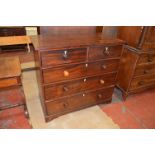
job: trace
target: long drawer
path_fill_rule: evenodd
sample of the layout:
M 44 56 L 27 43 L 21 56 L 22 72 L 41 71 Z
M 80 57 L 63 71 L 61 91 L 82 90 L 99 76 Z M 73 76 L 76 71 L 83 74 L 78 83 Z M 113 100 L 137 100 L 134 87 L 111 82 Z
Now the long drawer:
M 89 52 L 88 56 L 89 60 L 97 60 L 101 59 L 114 58 L 120 57 L 122 52 L 122 46 L 94 46 L 89 48 Z
M 87 48 L 77 48 L 73 49 L 69 49 L 59 50 L 51 51 L 41 52 L 42 66 L 42 67 L 53 66 L 62 64 L 78 62 L 82 62 L 86 61 L 87 57 Z
M 0 89 L 3 88 L 7 88 L 8 87 L 21 85 L 21 82 L 19 77 L 11 77 L 13 78 L 1 79 L 0 80 Z
M 141 54 L 141 55 L 138 61 L 138 64 L 149 63 L 155 63 L 155 52 L 149 52 L 151 53 Z
M 137 66 L 135 71 L 134 76 L 141 76 L 142 75 L 155 73 L 155 63 L 151 64 L 147 63 L 149 64 L 143 65 L 139 65 Z
M 150 52 L 151 51 L 155 51 L 155 41 L 154 43 L 146 42 L 145 44 L 144 42 L 143 49 L 144 50 Z
M 115 83 L 116 73 L 109 73 L 111 74 L 106 74 L 101 76 L 97 76 L 93 77 L 85 78 L 79 80 L 75 80 L 68 82 L 61 83 L 59 84 L 55 84 L 49 85 L 44 87 L 45 95 L 45 99 L 48 100 L 53 100 L 57 98 L 66 96 L 81 92 L 89 90 L 92 90 L 106 87 L 110 86 L 115 85 Z
M 48 115 L 57 114 L 59 114 L 66 111 L 71 110 L 75 110 L 81 107 L 85 107 L 97 104 L 111 99 L 113 90 L 113 87 L 110 87 L 110 88 L 99 90 L 87 93 L 83 93 L 79 94 L 69 97 L 64 98 L 49 102 L 45 102 L 46 107 Z
M 131 83 L 130 88 L 130 90 L 133 90 L 138 89 L 142 87 L 148 86 L 155 85 L 155 74 L 148 74 L 146 75 L 134 78 Z
M 114 59 L 112 60 L 107 60 L 90 63 L 85 63 L 73 65 L 67 65 L 63 67 L 57 67 L 49 69 L 47 69 L 43 70 L 43 75 L 44 81 L 42 82 L 46 83 L 59 82 L 57 81 L 69 80 L 77 78 L 91 76 L 99 74 L 103 74 L 109 72 L 113 72 L 117 71 L 118 65 L 119 65 L 119 61 L 118 59 Z
M 19 27 L 17 28 L 0 28 L 0 36 L 19 36 L 26 35 L 26 32 L 24 27 L 20 27 L 22 28 Z

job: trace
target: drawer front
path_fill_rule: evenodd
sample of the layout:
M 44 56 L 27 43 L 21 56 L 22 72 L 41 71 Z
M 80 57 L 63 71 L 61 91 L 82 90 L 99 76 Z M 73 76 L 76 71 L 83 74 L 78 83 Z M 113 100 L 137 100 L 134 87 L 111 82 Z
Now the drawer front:
M 142 54 L 139 59 L 138 62 L 138 64 L 149 63 L 155 63 L 155 53 L 151 53 L 147 54 Z
M 58 84 L 54 84 L 50 86 L 45 86 L 45 99 L 48 100 L 49 100 L 61 97 L 70 95 L 81 92 L 89 90 L 92 90 L 106 87 L 110 86 L 115 85 L 115 83 L 116 73 L 112 73 L 110 74 L 106 74 L 101 76 L 85 78 L 78 80 L 76 80 L 69 82 L 62 83 Z
M 142 46 L 143 50 L 150 52 L 148 51 L 155 51 L 155 43 L 150 43 L 146 42 L 143 44 L 143 48 Z
M 1 79 L 0 82 L 0 88 L 6 88 L 7 87 L 19 85 L 21 83 L 19 83 L 17 78 L 11 78 L 7 79 Z
M 135 71 L 134 76 L 141 76 L 142 75 L 155 73 L 155 63 L 151 64 L 141 65 L 137 66 Z
M 151 26 L 150 28 L 149 26 L 149 29 L 148 33 L 146 37 L 146 41 L 151 42 L 155 42 L 155 26 Z
M 77 95 L 71 96 L 73 97 L 68 97 L 61 99 L 49 102 L 45 102 L 48 115 L 57 114 L 70 110 L 75 110 L 81 107 L 85 107 L 97 104 L 98 103 L 105 102 L 103 101 L 109 100 L 111 99 L 113 91 L 113 87 L 109 88 L 92 92 L 86 93 L 82 93 Z
M 54 51 L 49 51 L 40 53 L 42 54 L 41 58 L 42 56 L 42 67 L 52 66 L 57 65 L 69 63 L 79 62 L 83 62 L 86 61 L 87 57 L 87 49 L 85 48 L 80 48 L 76 49 L 69 49 Z
M 140 88 L 142 88 L 148 86 L 155 85 L 155 74 L 150 74 L 146 75 L 139 77 L 133 79 L 130 86 L 130 90 L 134 90 Z
M 122 52 L 122 46 L 106 46 L 102 47 L 104 46 L 97 47 L 99 46 L 93 46 L 95 47 L 90 47 L 89 50 L 89 60 L 96 60 L 100 59 L 115 58 L 120 57 Z
M 0 28 L 0 36 L 19 36 L 26 35 L 26 33 L 25 28 Z
M 103 74 L 109 72 L 113 72 L 117 71 L 118 65 L 119 65 L 119 61 L 117 59 L 115 60 L 108 60 L 91 63 L 87 63 L 74 65 L 66 65 L 66 67 L 61 67 L 49 69 L 43 70 L 43 73 L 44 83 L 49 83 L 61 81 L 65 80 L 69 80 L 73 79 L 78 78 L 89 76 L 94 76 L 98 74 Z
M 11 29 L 4 28 L 0 28 L 0 36 L 13 36 L 14 33 L 12 33 L 14 32 L 9 30 Z

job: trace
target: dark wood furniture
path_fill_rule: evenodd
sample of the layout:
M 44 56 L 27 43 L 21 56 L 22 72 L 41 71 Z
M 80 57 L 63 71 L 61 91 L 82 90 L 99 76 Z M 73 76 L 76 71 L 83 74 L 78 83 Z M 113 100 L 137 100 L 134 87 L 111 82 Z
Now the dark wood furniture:
M 9 37 L 13 36 L 11 37 L 16 36 L 24 36 L 28 35 L 26 33 L 26 26 L 4 26 L 0 26 L 0 37 Z M 5 52 L 16 51 L 19 50 L 17 51 L 25 50 L 23 51 L 28 51 L 26 42 L 21 44 L 8 45 L 2 46 L 0 48 L 0 52 Z M 37 30 L 37 33 L 40 34 L 40 27 L 38 26 L 36 26 Z M 34 27 L 35 26 L 31 26 L 29 27 Z M 27 26 L 28 27 L 30 26 Z
M 22 98 L 22 102 L 15 104 L 8 104 L 7 102 L 3 101 L 0 100 L 0 110 L 5 110 L 10 108 L 14 108 L 19 106 L 23 106 L 25 111 L 25 114 L 28 118 L 28 113 L 24 96 L 24 93 L 22 89 L 21 75 L 21 71 L 19 59 L 18 57 L 2 57 L 4 58 L 0 58 L 0 92 L 5 92 L 7 95 L 8 90 L 10 91 L 11 90 L 13 95 L 14 91 L 17 93 L 18 91 L 19 93 L 20 98 Z M 9 95 L 10 93 L 10 92 L 8 93 Z
M 35 56 L 36 66 L 38 69 L 37 74 L 41 100 L 45 118 L 46 122 L 54 118 L 69 112 L 77 110 L 101 103 L 110 102 L 112 98 L 112 95 L 115 84 L 116 77 L 118 69 L 120 57 L 122 53 L 122 47 L 123 41 L 118 39 L 106 39 L 101 37 L 101 35 L 92 34 L 86 35 L 79 35 L 72 34 L 68 35 L 41 35 L 37 37 L 31 37 L 31 40 L 34 46 L 35 50 Z
M 120 28 L 118 32 L 118 36 L 126 41 L 128 45 L 124 46 L 124 48 L 119 70 L 117 78 L 117 86 L 122 90 L 124 101 L 128 95 L 155 87 L 155 28 L 154 26 L 146 27 L 141 27 L 135 26 L 137 27 L 120 27 Z
M 66 35 L 70 34 L 75 35 L 79 34 L 84 35 L 92 34 L 96 33 L 97 30 L 98 32 L 98 27 L 94 26 L 40 26 L 40 34 L 43 35 Z
M 154 48 L 155 40 L 155 26 L 121 26 L 123 27 L 118 27 L 118 38 L 120 38 L 126 41 L 127 45 L 131 46 L 135 48 L 140 49 L 147 51 L 149 51 L 153 49 L 154 51 L 155 47 Z
M 9 26 L 11 27 L 7 26 L 9 27 L 5 26 L 7 27 L 0 27 L 0 37 L 11 36 L 21 36 L 26 35 L 26 31 L 24 26 Z
M 26 31 L 24 26 L 4 26 L 2 27 L 1 25 L 0 30 L 0 37 L 15 36 L 22 36 L 26 35 Z M 9 46 L 5 46 L 1 47 L 2 52 L 3 51 L 16 49 L 17 50 L 25 49 L 27 47 L 24 45 L 7 45 Z

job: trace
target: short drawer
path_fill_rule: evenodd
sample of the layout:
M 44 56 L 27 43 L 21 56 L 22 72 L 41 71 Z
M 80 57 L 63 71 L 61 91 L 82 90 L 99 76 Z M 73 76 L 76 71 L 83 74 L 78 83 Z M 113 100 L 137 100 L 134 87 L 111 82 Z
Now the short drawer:
M 57 65 L 69 63 L 79 62 L 83 62 L 86 61 L 87 57 L 87 49 L 85 48 L 78 48 L 76 49 L 67 49 L 61 50 L 51 51 L 43 52 L 41 53 L 42 63 L 42 67 L 52 66 Z
M 87 93 L 83 93 L 61 99 L 55 100 L 56 101 L 47 102 L 45 103 L 48 115 L 57 114 L 61 114 L 63 112 L 70 110 L 75 110 L 81 107 L 85 107 L 97 104 L 111 99 L 112 98 L 113 88 L 114 87 L 110 87 L 110 88 L 100 90 Z
M 120 57 L 122 52 L 122 46 L 92 46 L 94 47 L 90 47 L 89 50 L 89 55 L 88 53 L 89 60 L 96 60 L 100 59 L 115 58 Z
M 73 65 L 67 65 L 63 67 L 57 67 L 49 69 L 47 69 L 43 70 L 43 75 L 44 83 L 49 83 L 61 81 L 84 77 L 91 76 L 99 74 L 102 74 L 110 72 L 116 72 L 118 68 L 119 64 L 118 58 L 113 60 L 109 60 L 101 61 L 90 63 L 85 63 Z
M 68 82 L 66 82 L 58 84 L 54 84 L 49 86 L 45 86 L 45 99 L 48 100 L 53 100 L 57 98 L 66 96 L 81 92 L 96 89 L 102 88 L 110 86 L 115 85 L 116 73 L 112 73 L 108 74 L 104 74 L 106 75 L 92 77 L 80 79 L 81 80 L 76 80 Z
M 15 77 L 14 78 L 2 79 L 0 79 L 0 88 L 4 88 L 14 86 L 20 85 L 21 83 L 20 84 L 20 79 L 19 79 Z
M 130 86 L 130 90 L 133 90 L 138 89 L 143 87 L 155 85 L 155 74 L 147 74 L 149 75 L 140 76 L 142 77 L 137 77 L 133 79 Z
M 155 73 L 155 63 L 152 64 L 140 65 L 137 66 L 135 71 L 134 76 L 141 76 L 142 75 Z
M 139 59 L 138 61 L 138 64 L 149 63 L 155 63 L 155 52 L 149 52 L 151 53 L 141 54 Z

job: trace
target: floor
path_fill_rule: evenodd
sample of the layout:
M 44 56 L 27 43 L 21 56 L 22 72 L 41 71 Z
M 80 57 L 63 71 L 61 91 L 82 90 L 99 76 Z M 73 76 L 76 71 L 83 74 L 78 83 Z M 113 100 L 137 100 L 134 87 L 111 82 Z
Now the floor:
M 106 106 L 101 106 L 101 108 L 114 122 L 119 125 L 120 128 L 125 128 L 130 129 L 128 128 L 134 129 L 132 128 L 139 129 L 155 129 L 155 89 L 151 89 L 153 90 L 146 91 L 139 94 L 133 95 L 130 97 L 124 102 L 121 101 L 117 102 L 116 100 L 115 104 L 110 104 Z
M 21 128 L 28 129 L 32 128 L 28 120 L 25 116 L 24 110 L 24 106 L 22 105 L 21 104 L 24 103 L 25 103 L 23 91 L 21 88 L 13 88 L 4 91 L 0 91 L 0 107 L 3 108 L 3 110 L 0 111 L 0 128 L 6 129 L 13 128 L 19 129 Z M 6 106 L 8 107 L 18 105 L 16 104 L 20 104 L 21 105 L 15 108 L 4 109 Z
M 47 123 L 45 123 L 39 97 L 35 71 L 24 71 L 23 74 L 23 82 L 25 95 L 26 97 L 27 105 L 30 117 L 30 121 L 33 128 L 36 129 L 40 128 L 41 129 L 69 128 L 73 129 L 77 128 L 92 129 L 106 129 L 104 128 L 117 129 L 119 128 L 124 129 L 136 129 L 141 128 L 139 129 L 151 128 L 149 129 L 155 128 L 155 89 L 134 95 L 130 97 L 124 102 L 122 102 L 121 93 L 116 88 L 113 95 L 112 104 L 104 104 L 97 106 L 95 106 L 78 111 L 67 114 L 59 117 Z M 12 128 L 17 128 L 16 126 L 12 126 Z

